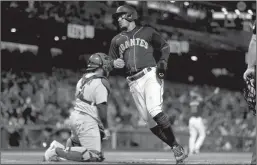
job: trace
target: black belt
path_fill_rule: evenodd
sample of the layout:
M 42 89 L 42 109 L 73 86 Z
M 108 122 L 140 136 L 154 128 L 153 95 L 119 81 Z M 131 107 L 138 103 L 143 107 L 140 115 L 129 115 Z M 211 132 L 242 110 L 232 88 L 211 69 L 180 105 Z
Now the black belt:
M 127 78 L 131 81 L 134 81 L 144 76 L 146 74 L 143 70 L 139 72 L 134 75 L 133 75 Z M 150 68 L 147 68 L 146 71 L 149 72 L 153 69 Z

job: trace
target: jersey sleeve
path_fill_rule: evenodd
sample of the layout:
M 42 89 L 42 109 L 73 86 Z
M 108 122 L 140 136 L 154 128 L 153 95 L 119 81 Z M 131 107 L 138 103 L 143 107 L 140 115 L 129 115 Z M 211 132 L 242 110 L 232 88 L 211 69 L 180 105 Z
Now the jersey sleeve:
M 168 60 L 170 52 L 170 48 L 168 44 L 159 33 L 155 30 L 151 28 L 152 34 L 152 44 L 154 49 L 161 52 L 161 55 L 160 60 L 166 60 L 164 61 L 168 62 Z
M 94 100 L 95 98 L 95 102 L 96 104 L 100 104 L 106 102 L 107 102 L 108 96 L 108 91 L 106 87 L 101 83 L 101 84 L 96 87 L 95 92 L 95 96 Z
M 113 58 L 111 59 L 115 59 L 119 58 L 119 55 L 118 46 L 116 42 L 116 37 L 114 37 L 111 42 L 108 55 L 111 57 Z
M 80 89 L 80 88 L 82 84 L 81 85 L 82 81 L 82 77 L 78 82 L 76 86 L 75 97 L 78 96 Z
M 257 35 L 253 34 L 250 42 L 248 48 L 248 55 L 247 53 L 248 58 L 247 61 L 248 67 L 252 67 L 256 65 L 256 36 Z

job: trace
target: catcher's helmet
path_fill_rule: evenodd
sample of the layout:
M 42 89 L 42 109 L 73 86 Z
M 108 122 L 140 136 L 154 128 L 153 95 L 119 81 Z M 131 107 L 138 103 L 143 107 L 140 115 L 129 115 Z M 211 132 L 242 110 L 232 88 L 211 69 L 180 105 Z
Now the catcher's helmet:
M 95 53 L 90 56 L 88 62 L 87 67 L 87 71 L 91 71 L 95 70 L 99 68 L 101 68 L 106 72 L 110 72 L 112 69 L 111 62 L 111 58 L 104 53 L 98 52 L 100 53 Z
M 120 15 L 125 14 L 126 14 L 125 19 L 130 22 L 133 21 L 137 20 L 138 19 L 138 15 L 136 10 L 132 7 L 128 5 L 125 5 L 118 7 L 116 11 L 117 12 L 112 15 L 112 16 L 114 20 L 117 20 Z

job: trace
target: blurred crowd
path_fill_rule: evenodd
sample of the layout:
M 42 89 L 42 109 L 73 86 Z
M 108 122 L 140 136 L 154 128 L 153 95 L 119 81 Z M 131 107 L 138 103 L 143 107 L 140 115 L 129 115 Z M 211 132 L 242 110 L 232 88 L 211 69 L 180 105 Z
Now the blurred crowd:
M 35 125 L 33 126 L 44 125 L 55 126 L 60 129 L 67 127 L 68 119 L 69 114 L 73 107 L 75 87 L 78 80 L 83 75 L 83 71 L 74 71 L 66 69 L 53 69 L 52 74 L 42 73 L 24 72 L 16 73 L 9 71 L 2 71 L 1 76 L 1 119 L 0 123 L 6 126 L 16 126 L 16 128 L 21 128 L 25 125 Z M 227 136 L 254 137 L 256 134 L 254 121 L 251 113 L 247 113 L 247 105 L 240 91 L 230 91 L 226 89 L 221 89 L 218 95 L 208 102 L 207 102 L 204 110 L 203 117 L 207 126 L 207 132 L 208 136 L 226 137 Z M 188 120 L 190 116 L 190 109 L 189 105 L 192 100 L 192 92 L 203 98 L 213 93 L 214 87 L 207 86 L 203 86 L 175 83 L 167 81 L 165 85 L 164 100 L 164 110 L 170 117 L 171 123 L 173 124 L 176 131 L 187 131 Z M 109 124 L 111 128 L 122 129 L 131 129 L 146 128 L 145 124 L 140 117 L 130 94 L 125 78 L 113 75 L 110 79 L 112 89 L 108 108 Z M 226 144 L 221 138 L 220 143 Z
M 25 130 L 26 143 L 31 147 L 47 140 L 49 136 L 55 134 L 57 138 L 66 139 L 69 135 L 67 129 L 69 112 L 73 110 L 75 87 L 77 82 L 83 74 L 83 70 L 77 70 L 54 68 L 51 73 L 38 72 L 29 72 L 21 71 L 30 68 L 37 68 L 36 57 L 32 52 L 22 52 L 15 50 L 11 52 L 2 57 L 4 69 L 9 67 L 16 68 L 12 70 L 6 69 L 1 72 L 1 98 L 0 103 L 1 109 L 0 118 L 1 116 L 0 125 L 4 125 L 4 129 L 8 133 L 9 146 L 20 146 L 22 136 L 24 136 L 20 129 L 25 126 L 33 126 L 35 131 Z M 104 28 L 115 29 L 112 20 L 111 15 L 122 2 L 106 1 L 100 2 L 74 1 L 23 1 L 21 2 L 15 1 L 5 2 L 0 4 L 6 15 L 5 19 L 20 20 L 19 18 L 47 20 L 62 23 L 90 24 L 98 28 Z M 251 138 L 256 136 L 255 120 L 252 114 L 248 113 L 247 106 L 241 91 L 234 91 L 226 89 L 221 89 L 219 93 L 204 106 L 204 111 L 203 116 L 207 130 L 207 136 L 212 137 L 220 137 L 214 140 L 217 150 L 230 150 L 232 146 L 248 150 L 252 142 L 245 140 L 232 141 L 233 137 L 247 137 Z M 190 102 L 195 99 L 191 95 L 196 95 L 203 99 L 213 93 L 215 87 L 206 85 L 196 85 L 170 82 L 166 80 L 164 94 L 164 110 L 170 117 L 170 121 L 173 125 L 175 131 L 188 132 L 188 122 L 190 115 Z M 108 106 L 108 121 L 111 128 L 134 130 L 141 128 L 146 128 L 145 122 L 141 119 L 136 108 L 124 77 L 116 76 L 111 76 L 110 81 L 112 89 Z M 152 12 L 149 18 L 154 22 L 164 14 L 161 12 Z M 164 38 L 168 39 L 167 30 L 160 31 Z M 192 27 L 188 27 L 188 23 L 180 23 L 187 28 L 195 27 L 192 23 Z M 132 146 L 140 145 L 134 141 L 130 141 Z M 42 129 L 42 124 L 46 129 Z M 198 23 L 200 27 L 203 24 Z M 2 53 L 7 50 L 1 50 Z M 67 131 L 58 131 L 62 129 Z M 58 127 L 57 131 L 54 127 Z
M 117 7 L 124 4 L 126 2 L 124 1 L 63 1 L 11 1 L 9 2 L 5 2 L 1 5 L 7 15 L 11 15 L 14 17 L 25 17 L 30 19 L 34 19 L 47 20 L 54 21 L 60 23 L 72 23 L 86 25 L 92 25 L 97 28 L 102 29 L 108 28 L 113 30 L 117 29 L 113 24 L 112 14 L 115 13 Z M 203 7 L 199 7 L 195 6 L 194 9 L 200 8 L 198 9 L 207 14 L 207 16 L 201 19 L 195 20 L 195 18 L 191 17 L 190 25 L 188 24 L 189 18 L 186 17 L 186 13 L 183 9 L 183 5 L 180 6 L 182 3 L 177 2 L 178 4 L 185 13 L 178 16 L 170 14 L 166 11 L 152 10 L 154 9 L 145 10 L 141 8 L 145 5 L 137 5 L 137 9 L 140 14 L 140 23 L 144 24 L 146 23 L 151 24 L 155 26 L 170 25 L 183 28 L 197 30 L 210 30 L 210 24 L 211 14 L 210 10 Z M 166 2 L 162 2 L 162 6 L 165 5 Z M 169 18 L 173 18 L 173 21 L 170 21 Z M 184 20 L 180 18 L 185 16 Z
M 110 14 L 114 12 L 116 7 L 121 3 L 119 2 L 105 1 L 101 2 L 97 2 L 75 1 L 22 1 L 11 1 L 9 2 L 4 2 L 2 5 L 3 9 L 13 15 L 20 14 L 26 17 L 31 18 L 35 18 L 43 20 L 53 20 L 60 23 L 68 23 L 85 24 L 89 24 L 99 28 L 106 28 L 107 23 L 110 28 L 115 29 L 115 27 L 112 23 L 112 19 Z

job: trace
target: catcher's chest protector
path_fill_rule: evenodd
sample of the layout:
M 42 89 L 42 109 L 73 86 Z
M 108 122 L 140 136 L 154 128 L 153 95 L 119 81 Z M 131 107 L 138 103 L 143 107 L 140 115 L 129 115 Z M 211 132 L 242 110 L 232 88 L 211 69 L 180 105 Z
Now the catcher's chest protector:
M 83 98 L 83 91 L 82 91 L 85 84 L 89 83 L 91 80 L 95 79 L 100 78 L 103 84 L 107 89 L 108 93 L 110 93 L 110 85 L 108 79 L 104 76 L 96 75 L 94 75 L 88 78 L 84 78 L 86 77 L 84 75 L 83 78 L 82 83 L 80 87 L 80 91 L 78 95 L 77 94 L 77 98 L 78 98 L 83 101 L 88 103 L 91 104 L 91 103 Z

